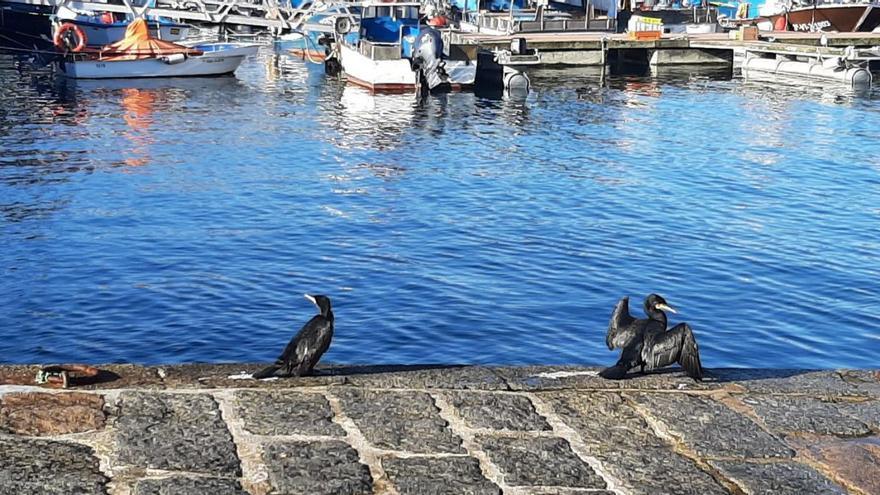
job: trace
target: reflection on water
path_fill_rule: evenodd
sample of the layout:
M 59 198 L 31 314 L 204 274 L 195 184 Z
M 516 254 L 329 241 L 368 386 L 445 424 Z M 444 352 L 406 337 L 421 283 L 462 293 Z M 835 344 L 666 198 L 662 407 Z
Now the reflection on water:
M 341 138 L 337 145 L 343 148 L 365 147 L 380 150 L 393 148 L 400 145 L 401 134 L 413 125 L 419 101 L 415 93 L 409 94 L 372 94 L 365 89 L 352 85 L 345 85 L 339 101 L 341 111 L 333 123 L 339 126 Z
M 876 254 L 880 246 L 880 145 L 875 137 L 880 115 L 876 94 L 761 83 L 722 71 L 688 67 L 640 73 L 586 69 L 532 72 L 533 92 L 524 98 L 468 92 L 437 95 L 373 95 L 284 54 L 267 52 L 243 65 L 234 78 L 71 82 L 0 56 L 0 187 L 0 353 L 4 361 L 268 361 L 311 311 L 297 294 L 320 291 L 333 295 L 339 328 L 327 360 L 339 362 L 594 363 L 611 361 L 602 336 L 611 308 L 620 296 L 661 292 L 697 330 L 707 366 L 846 367 L 875 366 L 880 322 L 872 312 L 880 286 Z

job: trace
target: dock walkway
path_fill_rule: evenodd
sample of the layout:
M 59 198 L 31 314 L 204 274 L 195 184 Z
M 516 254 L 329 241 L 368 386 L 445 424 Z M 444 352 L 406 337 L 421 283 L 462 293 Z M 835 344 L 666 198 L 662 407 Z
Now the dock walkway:
M 34 366 L 0 366 L 0 493 L 87 494 L 371 494 L 797 494 L 880 494 L 880 371 L 707 370 L 708 380 L 697 384 L 677 371 L 618 381 L 601 380 L 595 369 L 571 367 L 480 367 L 458 366 L 410 367 L 371 366 L 322 368 L 320 376 L 262 381 L 245 378 L 260 366 L 235 364 L 144 367 L 125 365 L 105 366 L 95 382 L 64 390 L 33 387 Z
M 792 52 L 809 47 L 815 54 L 815 48 L 820 46 L 823 33 L 806 33 L 784 32 L 762 33 L 761 40 L 749 41 L 731 40 L 726 33 L 696 34 L 665 34 L 658 40 L 634 40 L 623 34 L 588 32 L 541 32 L 537 33 L 517 33 L 510 35 L 489 35 L 477 33 L 455 33 L 450 38 L 454 44 L 474 44 L 489 50 L 507 49 L 514 38 L 524 38 L 528 47 L 539 52 L 541 65 L 605 65 L 617 55 L 630 60 L 637 54 L 651 65 L 712 64 L 731 64 L 735 51 L 754 50 L 768 50 L 767 45 L 771 44 L 778 51 L 788 50 Z M 833 50 L 852 46 L 858 48 L 880 46 L 880 33 L 826 33 L 827 48 Z

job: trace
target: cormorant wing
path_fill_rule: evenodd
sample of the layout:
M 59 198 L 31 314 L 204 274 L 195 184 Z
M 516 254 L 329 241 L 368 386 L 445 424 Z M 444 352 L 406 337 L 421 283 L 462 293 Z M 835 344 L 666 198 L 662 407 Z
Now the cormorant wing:
M 628 305 L 629 297 L 623 297 L 617 304 L 614 309 L 610 320 L 606 338 L 606 344 L 612 351 L 615 347 L 620 348 L 624 348 L 631 340 L 637 336 L 637 330 L 634 324 L 635 320 L 630 314 Z
M 652 332 L 651 338 L 647 339 L 642 349 L 642 358 L 649 369 L 656 369 L 676 363 L 681 364 L 687 375 L 696 380 L 702 380 L 703 374 L 697 343 L 691 329 L 687 323 L 682 323 L 665 332 Z
M 329 346 L 333 330 L 333 323 L 322 315 L 316 315 L 308 321 L 288 344 L 274 364 L 253 374 L 254 378 L 260 379 L 274 376 L 277 371 L 283 369 L 286 375 L 295 374 L 299 376 L 311 370 Z
M 298 366 L 308 355 L 310 350 L 315 350 L 317 347 L 314 342 L 321 329 L 327 322 L 325 318 L 321 315 L 315 315 L 302 327 L 296 335 L 289 343 L 278 360 L 283 362 L 292 368 Z

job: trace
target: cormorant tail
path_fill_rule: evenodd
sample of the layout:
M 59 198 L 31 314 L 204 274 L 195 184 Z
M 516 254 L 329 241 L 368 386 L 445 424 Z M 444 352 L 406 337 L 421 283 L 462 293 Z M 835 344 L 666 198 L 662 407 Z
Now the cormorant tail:
M 617 380 L 624 379 L 627 373 L 628 369 L 625 365 L 617 364 L 616 365 L 606 368 L 599 372 L 599 376 L 600 376 L 606 379 Z
M 272 377 L 280 368 L 281 370 L 281 365 L 274 364 L 267 367 L 253 374 L 251 378 L 258 379 L 262 379 Z

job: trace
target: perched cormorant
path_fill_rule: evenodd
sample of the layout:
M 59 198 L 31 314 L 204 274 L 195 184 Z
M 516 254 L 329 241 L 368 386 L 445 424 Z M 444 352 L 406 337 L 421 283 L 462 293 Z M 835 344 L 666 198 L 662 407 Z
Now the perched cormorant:
M 318 307 L 320 313 L 309 320 L 289 343 L 281 355 L 274 364 L 258 372 L 253 374 L 253 378 L 259 379 L 274 376 L 278 370 L 283 370 L 283 376 L 301 376 L 309 374 L 330 345 L 334 329 L 334 316 L 332 312 L 330 299 L 326 296 L 305 294 L 304 298 L 308 299 Z
M 623 379 L 629 370 L 639 368 L 641 372 L 679 363 L 688 375 L 695 380 L 702 381 L 703 373 L 697 344 L 691 328 L 685 323 L 681 323 L 667 331 L 667 318 L 664 311 L 677 312 L 658 294 L 649 294 L 644 303 L 644 309 L 648 319 L 636 319 L 631 316 L 629 310 L 629 297 L 623 297 L 616 306 L 612 314 L 606 338 L 606 343 L 609 349 L 622 348 L 621 357 L 615 365 L 601 371 L 600 376 L 610 379 Z

